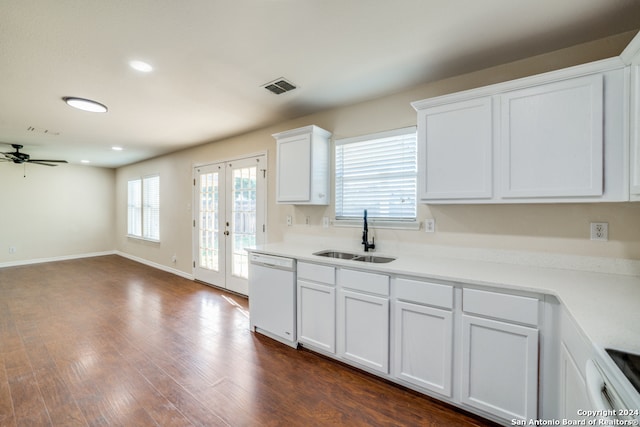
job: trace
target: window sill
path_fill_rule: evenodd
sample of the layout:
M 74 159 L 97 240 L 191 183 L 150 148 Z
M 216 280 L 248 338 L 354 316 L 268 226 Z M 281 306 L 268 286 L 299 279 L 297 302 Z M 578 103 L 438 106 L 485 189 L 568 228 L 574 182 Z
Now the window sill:
M 160 240 L 152 239 L 139 236 L 132 235 L 128 234 L 126 237 L 129 239 L 149 243 L 160 244 Z
M 417 221 L 403 221 L 381 220 L 368 219 L 368 225 L 370 228 L 385 229 L 420 230 L 420 223 Z M 363 219 L 356 220 L 356 219 L 351 220 L 341 219 L 334 219 L 333 224 L 336 227 L 363 227 Z

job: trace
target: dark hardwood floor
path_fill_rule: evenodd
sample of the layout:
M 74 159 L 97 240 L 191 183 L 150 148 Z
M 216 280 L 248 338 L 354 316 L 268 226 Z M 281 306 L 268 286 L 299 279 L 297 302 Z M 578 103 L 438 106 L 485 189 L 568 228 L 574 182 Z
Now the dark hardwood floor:
M 448 406 L 306 351 L 296 350 L 249 331 L 247 300 L 114 255 L 101 257 L 0 269 L 0 426 L 248 426 L 313 425 L 386 426 L 493 425 L 489 422 L 453 410 Z

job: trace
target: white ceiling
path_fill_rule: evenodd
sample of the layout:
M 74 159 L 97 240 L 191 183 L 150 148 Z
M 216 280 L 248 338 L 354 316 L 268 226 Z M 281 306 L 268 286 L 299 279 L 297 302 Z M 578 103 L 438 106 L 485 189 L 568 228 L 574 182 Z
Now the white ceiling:
M 115 167 L 252 130 L 316 111 L 382 96 L 420 83 L 437 80 L 640 28 L 640 0 L 166 0 L 0 0 L 0 142 L 23 144 L 32 158 L 63 158 L 74 164 L 88 158 L 94 166 Z M 64 95 L 94 99 L 110 107 L 107 114 L 88 113 L 69 108 L 61 99 Z M 289 93 L 274 96 L 261 85 L 283 76 L 300 87 Z M 145 61 L 156 67 L 152 73 L 142 74 L 127 66 L 132 58 Z M 114 144 L 125 148 L 119 153 L 110 149 Z

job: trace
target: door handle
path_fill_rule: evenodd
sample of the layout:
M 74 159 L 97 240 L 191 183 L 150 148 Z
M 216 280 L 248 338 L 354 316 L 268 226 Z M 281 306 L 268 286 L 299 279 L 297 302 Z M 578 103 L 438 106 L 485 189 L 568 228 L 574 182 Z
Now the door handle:
M 230 234 L 229 231 L 224 231 L 224 235 L 227 236 Z

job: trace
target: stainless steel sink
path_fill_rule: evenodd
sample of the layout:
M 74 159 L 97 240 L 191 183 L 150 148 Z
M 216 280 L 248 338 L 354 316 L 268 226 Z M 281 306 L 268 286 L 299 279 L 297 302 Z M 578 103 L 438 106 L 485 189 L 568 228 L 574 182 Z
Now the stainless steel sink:
M 346 252 L 335 251 L 331 250 L 325 250 L 314 253 L 313 255 L 322 256 L 330 258 L 359 261 L 361 262 L 378 263 L 387 263 L 395 260 L 395 258 L 385 257 L 373 255 L 359 255 Z
M 329 250 L 327 250 L 323 251 L 317 252 L 312 255 L 316 255 L 321 256 L 332 258 L 343 259 L 347 260 L 356 258 L 359 255 L 343 252 L 341 252 Z
M 363 256 L 359 256 L 352 259 L 355 261 L 367 262 L 372 263 L 388 263 L 395 260 L 395 258 L 386 257 L 370 255 L 365 255 Z

